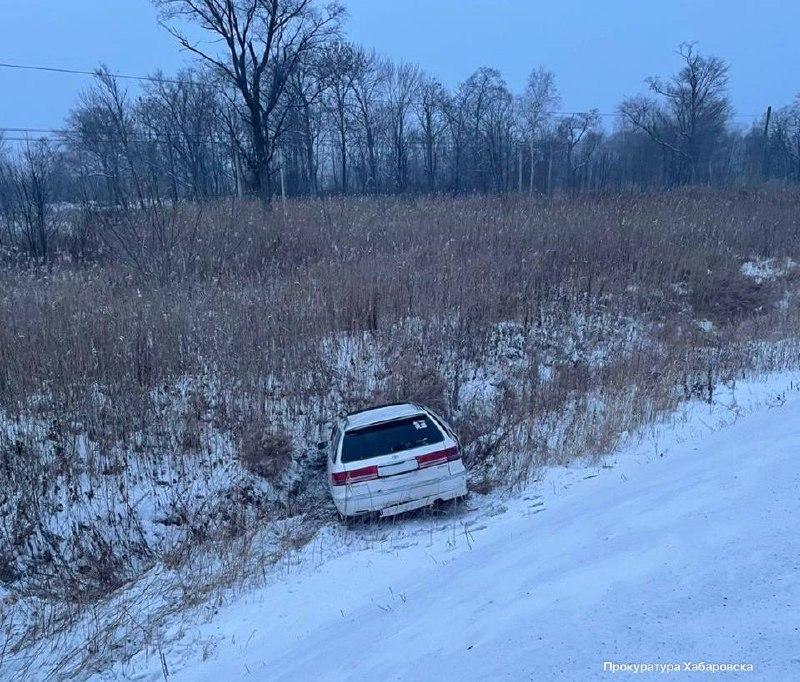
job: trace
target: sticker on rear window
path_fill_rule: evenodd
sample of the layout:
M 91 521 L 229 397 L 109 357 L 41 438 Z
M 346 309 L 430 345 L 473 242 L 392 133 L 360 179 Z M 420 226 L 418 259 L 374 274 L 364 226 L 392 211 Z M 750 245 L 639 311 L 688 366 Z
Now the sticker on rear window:
M 418 429 L 425 429 L 429 426 L 425 420 L 415 420 L 413 423 L 415 428 Z

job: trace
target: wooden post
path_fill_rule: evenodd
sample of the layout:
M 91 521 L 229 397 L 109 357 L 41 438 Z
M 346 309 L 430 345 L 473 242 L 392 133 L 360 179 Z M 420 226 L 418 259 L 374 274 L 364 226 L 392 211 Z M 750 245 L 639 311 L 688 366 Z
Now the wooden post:
M 768 136 L 769 132 L 769 127 L 771 116 L 771 104 L 767 109 L 765 119 L 765 123 L 763 137 L 763 148 L 762 171 L 762 176 L 765 181 L 768 178 L 769 168 L 769 140 Z

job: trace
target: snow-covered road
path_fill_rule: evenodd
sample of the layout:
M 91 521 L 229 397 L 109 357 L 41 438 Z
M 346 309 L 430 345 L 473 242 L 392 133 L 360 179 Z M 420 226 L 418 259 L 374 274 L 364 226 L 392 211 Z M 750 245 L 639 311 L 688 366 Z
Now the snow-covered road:
M 366 550 L 345 550 L 337 557 L 314 562 L 312 544 L 306 566 L 222 610 L 210 623 L 200 626 L 166 656 L 175 680 L 490 680 L 578 680 L 621 677 L 604 670 L 604 662 L 623 664 L 751 664 L 755 672 L 723 674 L 722 678 L 800 680 L 800 393 L 791 389 L 776 401 L 779 383 L 757 389 L 773 401 L 719 429 L 710 422 L 729 412 L 693 406 L 690 421 L 694 426 L 662 431 L 659 440 L 639 443 L 608 462 L 614 467 L 578 467 L 553 472 L 519 499 L 481 503 L 480 512 L 433 522 L 411 521 L 416 530 L 402 540 L 392 533 Z M 203 644 L 206 660 L 201 662 L 197 648 Z

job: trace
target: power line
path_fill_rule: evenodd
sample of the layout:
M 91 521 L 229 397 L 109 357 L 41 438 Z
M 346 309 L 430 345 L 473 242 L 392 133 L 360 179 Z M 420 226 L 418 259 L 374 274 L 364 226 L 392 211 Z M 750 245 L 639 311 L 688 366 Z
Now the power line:
M 182 80 L 149 76 L 143 76 L 117 73 L 107 72 L 97 69 L 91 71 L 57 67 L 50 67 L 34 65 L 28 65 L 0 62 L 0 67 L 19 70 L 29 70 L 62 74 L 81 75 L 97 76 L 105 73 L 111 77 L 123 79 L 161 83 L 208 85 L 189 80 Z
M 186 79 L 182 79 L 167 78 L 152 76 L 144 76 L 109 72 L 96 69 L 92 71 L 59 67 L 51 67 L 35 65 L 27 65 L 3 62 L 0 62 L 0 68 L 46 72 L 61 74 L 97 76 L 104 74 L 115 78 L 160 83 L 184 84 L 195 85 L 205 87 L 211 87 L 210 83 L 201 83 Z
M 22 132 L 27 133 L 45 133 L 64 134 L 68 132 L 67 130 L 63 129 L 39 128 L 13 127 L 0 127 L 0 132 L 13 132 L 18 133 Z
M 43 142 L 48 142 L 62 144 L 75 141 L 67 138 L 51 137 L 41 137 L 37 138 L 25 137 L 1 137 L 0 142 L 32 143 Z M 128 143 L 134 145 L 150 144 L 161 145 L 165 145 L 171 143 L 167 139 L 129 139 Z M 230 147 L 231 143 L 227 141 L 210 138 L 205 138 L 203 141 L 207 144 Z M 95 142 L 111 144 L 116 141 L 107 138 L 89 138 Z
M 44 128 L 14 127 L 0 127 L 0 134 L 8 132 L 15 133 L 22 133 L 47 134 L 49 137 L 33 137 L 23 136 L 1 137 L 5 140 L 17 140 L 24 141 L 28 140 L 47 139 L 55 141 L 85 140 L 110 141 L 117 138 L 107 135 L 95 134 L 86 134 L 79 131 L 66 129 Z M 183 135 L 175 136 L 175 139 L 215 142 L 220 144 L 220 140 L 214 139 L 207 135 Z M 166 142 L 171 141 L 163 137 L 133 137 L 128 139 L 129 142 Z
M 105 72 L 98 69 L 91 71 L 57 67 L 51 67 L 0 62 L 0 68 L 5 68 L 21 70 L 29 70 L 64 74 L 98 76 L 103 73 L 115 78 L 157 83 L 186 84 L 201 87 L 213 87 L 213 84 L 200 82 L 186 79 L 186 80 L 157 77 Z M 730 118 L 757 119 L 762 117 L 763 113 L 757 114 L 732 114 Z M 549 113 L 560 116 L 584 114 L 588 111 L 553 111 Z M 609 117 L 619 117 L 619 112 L 597 112 L 598 116 Z
M 34 136 L 0 136 L 0 142 L 20 142 L 33 143 L 43 141 L 58 143 L 63 143 L 79 141 L 84 142 L 88 141 L 104 143 L 116 143 L 120 139 L 108 136 L 73 134 L 68 131 L 61 131 L 54 129 L 17 128 L 0 128 L 0 132 L 9 131 L 27 133 L 48 133 L 48 135 Z M 168 144 L 187 140 L 192 141 L 227 146 L 231 146 L 231 141 L 219 139 L 208 136 L 190 136 L 182 135 L 171 139 L 155 137 L 147 138 L 128 138 L 127 142 L 131 144 Z
M 18 136 L 4 136 L 0 137 L 0 141 L 6 142 L 10 141 L 27 142 L 37 142 L 43 140 L 57 142 L 63 142 L 67 141 L 67 137 L 36 137 L 24 136 L 26 137 Z
M 591 113 L 591 108 L 590 110 L 576 111 L 550 111 L 549 114 L 562 116 L 577 115 L 582 115 Z M 731 114 L 729 118 L 761 118 L 765 115 L 761 113 L 759 114 Z M 616 117 L 620 116 L 619 112 L 612 113 L 610 112 L 598 112 L 595 114 L 605 117 Z

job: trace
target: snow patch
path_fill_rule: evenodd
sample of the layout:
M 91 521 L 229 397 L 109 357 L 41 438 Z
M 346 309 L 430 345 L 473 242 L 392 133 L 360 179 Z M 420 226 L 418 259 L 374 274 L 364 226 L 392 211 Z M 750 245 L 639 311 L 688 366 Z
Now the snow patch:
M 714 331 L 715 327 L 714 323 L 710 320 L 707 319 L 697 320 L 697 327 L 702 331 L 706 333 L 710 333 Z
M 743 263 L 740 269 L 741 273 L 745 276 L 755 280 L 758 283 L 774 280 L 787 275 L 796 268 L 797 264 L 793 259 L 789 258 L 782 259 L 774 258 L 767 259 L 757 259 Z

